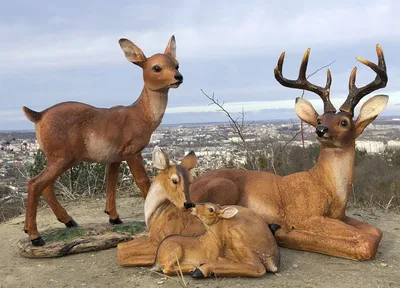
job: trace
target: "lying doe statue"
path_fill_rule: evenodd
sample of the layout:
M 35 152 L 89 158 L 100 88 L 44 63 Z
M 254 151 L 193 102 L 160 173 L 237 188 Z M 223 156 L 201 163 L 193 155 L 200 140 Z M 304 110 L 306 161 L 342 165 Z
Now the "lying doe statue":
M 155 269 L 161 269 L 166 275 L 176 275 L 179 270 L 184 274 L 190 274 L 195 278 L 200 278 L 212 276 L 232 276 L 261 277 L 268 271 L 277 272 L 280 265 L 280 256 L 277 244 L 268 226 L 250 209 L 238 206 L 221 206 L 212 203 L 194 204 L 191 213 L 199 218 L 208 229 L 204 235 L 191 237 L 179 235 L 172 235 L 164 239 L 158 247 Z
M 161 172 L 153 178 L 148 195 L 145 200 L 144 211 L 147 228 L 149 232 L 149 236 L 140 237 L 130 241 L 119 243 L 117 247 L 117 251 L 118 261 L 121 266 L 149 266 L 153 265 L 156 257 L 156 250 L 162 240 L 171 235 L 176 235 L 195 236 L 205 234 L 206 228 L 199 218 L 191 215 L 191 211 L 187 209 L 193 205 L 190 200 L 189 195 L 189 186 L 192 180 L 190 172 L 197 164 L 197 158 L 194 152 L 188 153 L 178 165 L 170 165 L 168 156 L 160 147 L 156 146 L 153 151 L 152 165 Z M 252 232 L 258 234 L 257 230 Z
M 154 262 L 157 248 L 159 244 L 165 237 L 175 234 L 191 236 L 204 234 L 206 230 L 200 219 L 192 215 L 184 206 L 189 190 L 189 185 L 192 179 L 189 171 L 197 165 L 197 159 L 193 151 L 184 157 L 179 165 L 170 165 L 168 156 L 157 145 L 153 151 L 153 156 L 152 160 L 154 168 L 161 170 L 157 176 L 153 179 L 144 205 L 145 221 L 149 232 L 149 236 L 143 236 L 127 242 L 119 243 L 117 247 L 118 263 L 123 266 L 151 266 Z
M 47 160 L 47 165 L 40 175 L 31 179 L 28 184 L 28 194 L 25 225 L 24 229 L 29 236 L 34 246 L 41 246 L 45 244 L 37 229 L 36 218 L 38 201 L 42 193 L 59 221 L 63 223 L 68 227 L 74 227 L 78 225 L 56 199 L 53 187 L 54 183 L 59 176 L 75 165 L 83 161 L 103 163 L 107 164 L 107 196 L 105 213 L 109 214 L 109 220 L 112 225 L 122 223 L 116 209 L 116 189 L 121 161 L 126 160 L 137 185 L 141 190 L 143 197 L 146 197 L 150 184 L 149 179 L 144 167 L 141 152 L 149 143 L 151 135 L 160 124 L 167 106 L 169 89 L 179 87 L 183 80 L 176 57 L 176 44 L 174 36 L 172 36 L 163 54 L 156 54 L 147 58 L 139 47 L 127 39 L 120 39 L 119 43 L 128 61 L 132 62 L 143 69 L 144 87 L 138 100 L 129 106 L 117 106 L 109 108 L 97 108 L 83 103 L 73 102 L 62 102 L 39 113 L 23 106 L 23 111 L 28 119 L 35 123 L 36 135 L 40 146 L 43 150 Z
M 203 174 L 194 181 L 190 189 L 190 198 L 195 203 L 207 201 L 224 205 L 240 205 L 252 209 L 267 223 L 277 223 L 275 235 L 279 245 L 284 247 L 315 252 L 357 260 L 366 260 L 374 257 L 382 237 L 382 231 L 368 224 L 347 216 L 345 211 L 353 183 L 355 152 L 355 140 L 363 131 L 384 109 L 388 101 L 388 96 L 382 95 L 374 96 L 364 103 L 356 120 L 353 120 L 355 107 L 363 97 L 377 89 L 385 87 L 388 81 L 384 57 L 381 47 L 377 44 L 378 65 L 360 58 L 356 59 L 371 68 L 377 75 L 374 81 L 360 88 L 355 86 L 356 68 L 351 72 L 349 83 L 349 95 L 337 114 L 330 100 L 331 73 L 327 70 L 327 82 L 325 88 L 310 84 L 306 78 L 306 72 L 310 50 L 309 48 L 304 55 L 297 80 L 288 80 L 282 76 L 282 69 L 285 53 L 280 56 L 275 72 L 275 77 L 283 86 L 311 91 L 319 95 L 324 103 L 324 114 L 320 115 L 316 112 L 311 103 L 304 99 L 296 98 L 295 110 L 300 119 L 313 126 L 320 146 L 320 153 L 317 164 L 308 171 L 296 173 L 284 177 L 268 172 L 225 169 Z

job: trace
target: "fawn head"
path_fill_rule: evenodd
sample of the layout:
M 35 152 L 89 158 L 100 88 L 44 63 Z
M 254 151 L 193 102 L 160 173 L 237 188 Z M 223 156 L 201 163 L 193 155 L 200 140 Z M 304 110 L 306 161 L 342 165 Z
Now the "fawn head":
M 191 204 L 189 192 L 189 187 L 193 179 L 190 170 L 196 166 L 197 162 L 197 157 L 193 151 L 190 152 L 184 157 L 179 165 L 170 165 L 168 156 L 166 154 L 160 147 L 156 146 L 153 151 L 153 166 L 160 170 L 160 171 L 153 181 L 158 183 L 166 193 L 166 197 L 176 206 L 183 209 L 189 208 Z
M 227 206 L 221 209 L 221 208 L 218 204 L 210 203 L 198 203 L 200 204 L 195 204 L 191 211 L 191 214 L 197 216 L 206 226 L 210 226 L 217 223 L 221 219 L 229 219 L 233 217 L 238 213 L 238 209 L 232 206 Z
M 123 38 L 118 41 L 124 53 L 127 60 L 137 65 L 143 69 L 143 77 L 146 87 L 155 91 L 159 90 L 179 87 L 183 82 L 183 77 L 179 70 L 179 64 L 176 58 L 176 44 L 175 37 L 172 36 L 163 54 L 159 53 L 147 58 L 144 54 L 141 49 L 129 40 Z
M 307 80 L 306 73 L 310 50 L 309 48 L 304 55 L 300 68 L 299 75 L 297 80 L 289 80 L 283 77 L 282 73 L 282 69 L 285 53 L 282 53 L 274 70 L 275 77 L 279 83 L 286 87 L 305 90 L 313 92 L 320 96 L 324 104 L 324 114 L 320 115 L 316 112 L 312 104 L 308 101 L 302 98 L 296 98 L 295 111 L 300 119 L 314 127 L 317 138 L 321 145 L 334 148 L 344 148 L 355 145 L 355 140 L 364 130 L 384 109 L 388 101 L 388 96 L 384 95 L 378 95 L 371 98 L 364 103 L 356 120 L 353 120 L 355 107 L 363 97 L 376 90 L 386 86 L 388 79 L 386 72 L 386 66 L 382 49 L 378 44 L 376 47 L 378 58 L 378 65 L 357 56 L 357 60 L 371 68 L 377 75 L 374 81 L 362 87 L 356 87 L 355 83 L 357 67 L 355 67 L 350 74 L 349 85 L 349 93 L 347 98 L 340 108 L 338 114 L 330 99 L 330 88 L 332 80 L 330 70 L 327 70 L 327 79 L 326 86 L 322 87 L 312 84 Z

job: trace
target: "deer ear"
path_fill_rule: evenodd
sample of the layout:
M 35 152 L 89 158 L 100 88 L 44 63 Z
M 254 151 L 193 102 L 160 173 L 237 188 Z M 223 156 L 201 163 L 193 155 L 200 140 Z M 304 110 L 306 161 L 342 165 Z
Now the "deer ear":
M 234 207 L 227 207 L 223 209 L 220 212 L 220 217 L 225 219 L 229 219 L 233 217 L 238 213 L 238 209 Z
M 295 111 L 296 113 L 300 119 L 314 127 L 317 126 L 317 119 L 319 115 L 318 114 L 315 110 L 313 106 L 308 100 L 298 97 L 297 99 L 296 97 Z
M 143 66 L 143 64 L 146 60 L 146 58 L 144 54 L 141 49 L 129 40 L 122 37 L 119 41 L 120 46 L 124 53 L 127 60 L 141 67 Z
M 365 102 L 362 106 L 359 114 L 356 121 L 355 120 L 356 130 L 356 137 L 358 137 L 371 122 L 376 119 L 376 118 L 385 108 L 388 102 L 389 97 L 386 95 L 376 95 Z
M 174 35 L 172 35 L 169 41 L 165 50 L 164 54 L 166 54 L 174 58 L 176 58 L 176 41 Z
M 158 169 L 161 170 L 165 170 L 169 168 L 169 159 L 167 155 L 162 150 L 159 146 L 155 146 L 153 150 L 152 155 L 153 167 Z
M 181 163 L 181 165 L 189 170 L 193 169 L 197 164 L 197 157 L 194 152 L 195 151 L 191 151 L 184 157 Z

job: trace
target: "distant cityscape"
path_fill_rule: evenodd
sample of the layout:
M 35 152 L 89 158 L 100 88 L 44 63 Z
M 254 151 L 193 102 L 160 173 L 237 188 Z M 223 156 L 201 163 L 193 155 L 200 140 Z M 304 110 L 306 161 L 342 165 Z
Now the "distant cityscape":
M 221 168 L 227 160 L 239 165 L 244 164 L 246 158 L 237 146 L 243 141 L 232 129 L 230 123 L 200 123 L 196 124 L 162 125 L 152 134 L 150 143 L 143 151 L 142 155 L 147 165 L 151 168 L 151 154 L 154 146 L 158 145 L 165 150 L 172 161 L 178 161 L 190 151 L 194 151 L 198 157 L 199 161 L 198 166 L 207 170 Z M 39 147 L 34 131 L 0 131 L 0 185 L 5 185 L 12 189 L 17 189 L 14 184 L 16 174 L 15 170 L 34 164 L 34 157 Z M 262 147 L 271 143 L 284 143 L 291 142 L 287 145 L 303 145 L 299 135 L 295 136 L 300 130 L 300 121 L 293 122 L 285 121 L 267 121 L 261 122 L 248 123 L 243 135 L 246 142 L 257 147 Z M 372 122 L 356 142 L 356 148 L 365 150 L 369 153 L 381 153 L 386 147 L 400 149 L 400 117 L 382 117 Z M 304 145 L 307 146 L 317 142 L 314 135 L 314 129 L 308 125 L 304 123 Z

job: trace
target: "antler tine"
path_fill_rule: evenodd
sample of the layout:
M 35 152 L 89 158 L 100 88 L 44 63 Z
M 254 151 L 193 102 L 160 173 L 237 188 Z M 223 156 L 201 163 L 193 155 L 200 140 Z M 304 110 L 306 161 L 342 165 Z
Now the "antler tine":
M 378 65 L 375 64 L 365 59 L 359 57 L 355 58 L 360 62 L 369 67 L 377 74 L 374 80 L 370 83 L 364 86 L 359 88 L 355 86 L 357 68 L 355 67 L 352 71 L 350 75 L 349 82 L 349 94 L 346 100 L 340 108 L 340 111 L 346 112 L 353 116 L 354 116 L 354 109 L 359 102 L 363 97 L 376 90 L 386 87 L 388 79 L 386 69 L 386 65 L 382 49 L 378 43 L 376 46 L 376 50 L 378 58 Z
M 331 74 L 328 68 L 327 73 L 327 80 L 325 88 L 310 83 L 307 79 L 306 74 L 310 52 L 310 48 L 308 48 L 305 53 L 302 60 L 299 71 L 299 75 L 297 80 L 290 80 L 283 77 L 282 71 L 285 54 L 285 51 L 280 55 L 277 66 L 274 69 L 274 74 L 277 81 L 282 85 L 286 87 L 300 89 L 310 91 L 320 96 L 323 101 L 324 105 L 324 112 L 336 112 L 335 108 L 330 101 L 329 94 L 330 96 L 330 88 L 332 80 Z

